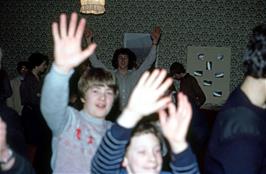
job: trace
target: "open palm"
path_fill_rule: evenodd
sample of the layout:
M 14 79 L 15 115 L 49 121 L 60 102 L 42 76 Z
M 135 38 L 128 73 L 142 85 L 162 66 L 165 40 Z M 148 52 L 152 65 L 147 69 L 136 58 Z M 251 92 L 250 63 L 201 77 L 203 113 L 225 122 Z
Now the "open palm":
M 54 62 L 56 66 L 65 72 L 67 72 L 77 66 L 87 58 L 95 51 L 96 45 L 97 44 L 90 44 L 86 49 L 82 50 L 81 47 L 81 43 L 84 30 L 86 24 L 86 20 L 85 19 L 81 19 L 78 24 L 78 17 L 77 13 L 72 13 L 70 19 L 69 26 L 67 26 L 67 19 L 66 14 L 61 14 L 60 17 L 60 22 L 59 24 L 55 22 L 52 25 L 52 30 L 53 38 L 55 46 L 54 52 L 55 62 Z
M 166 70 L 161 70 L 155 69 L 152 73 L 146 72 L 144 73 L 133 91 L 130 97 L 129 103 L 128 104 L 128 108 L 129 108 L 140 114 L 145 116 L 146 115 L 151 114 L 164 107 L 168 103 L 170 102 L 170 97 L 163 97 L 166 91 L 172 83 L 172 79 L 170 78 L 169 77 L 166 81 L 165 79 L 167 74 Z
M 192 109 L 191 105 L 188 100 L 187 96 L 180 92 L 178 95 L 178 105 L 176 109 L 176 106 L 172 103 L 168 104 L 168 113 L 164 110 L 160 110 L 159 113 L 160 122 L 162 130 L 163 133 L 167 140 L 169 141 L 170 145 L 177 145 L 177 149 L 180 143 L 181 144 L 185 144 L 186 142 L 186 137 L 189 126 L 192 116 Z

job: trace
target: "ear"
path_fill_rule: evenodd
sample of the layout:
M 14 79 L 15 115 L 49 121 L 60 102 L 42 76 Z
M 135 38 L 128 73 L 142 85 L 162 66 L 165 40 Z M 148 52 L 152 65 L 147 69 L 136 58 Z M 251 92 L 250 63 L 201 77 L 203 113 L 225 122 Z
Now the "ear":
M 126 157 L 125 156 L 122 162 L 122 166 L 125 168 L 129 167 L 128 166 L 128 161 Z
M 83 97 L 80 99 L 82 103 L 85 103 L 85 99 Z

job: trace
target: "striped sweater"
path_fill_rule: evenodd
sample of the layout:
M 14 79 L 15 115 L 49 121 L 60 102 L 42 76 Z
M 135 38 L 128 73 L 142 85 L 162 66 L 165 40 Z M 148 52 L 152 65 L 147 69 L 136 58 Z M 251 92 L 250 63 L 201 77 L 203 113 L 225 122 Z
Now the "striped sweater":
M 121 165 L 125 154 L 125 149 L 128 142 L 130 138 L 131 133 L 131 129 L 127 129 L 122 127 L 117 124 L 113 124 L 113 125 L 106 133 L 93 159 L 91 166 L 91 174 L 125 174 L 127 173 Z M 171 169 L 173 174 L 198 174 L 199 172 L 197 163 L 195 157 L 190 148 L 188 148 L 179 154 L 172 154 L 172 160 L 170 164 Z M 168 172 L 163 172 L 162 170 L 161 174 L 171 174 Z

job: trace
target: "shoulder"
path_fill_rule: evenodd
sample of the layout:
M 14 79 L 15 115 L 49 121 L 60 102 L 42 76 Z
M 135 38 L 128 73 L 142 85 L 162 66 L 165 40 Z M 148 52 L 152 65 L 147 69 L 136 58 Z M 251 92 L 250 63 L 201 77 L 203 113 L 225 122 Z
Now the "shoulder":
M 195 77 L 188 73 L 187 73 L 185 77 L 188 79 L 195 81 L 197 81 Z
M 223 131 L 221 139 L 228 139 L 233 138 L 233 137 L 242 135 L 245 136 L 261 136 L 263 133 L 264 128 L 263 127 L 263 123 L 261 119 L 257 116 L 255 112 L 254 113 L 251 109 L 244 107 L 233 107 L 235 108 L 230 108 L 219 113 L 218 118 L 217 116 L 219 127 L 221 127 Z
M 0 111 L 2 119 L 3 118 L 10 119 L 14 117 L 16 118 L 19 117 L 16 111 L 10 107 L 3 105 L 4 106 L 0 106 Z
M 109 129 L 113 124 L 114 123 L 108 120 L 105 120 L 106 126 L 107 124 L 107 129 Z

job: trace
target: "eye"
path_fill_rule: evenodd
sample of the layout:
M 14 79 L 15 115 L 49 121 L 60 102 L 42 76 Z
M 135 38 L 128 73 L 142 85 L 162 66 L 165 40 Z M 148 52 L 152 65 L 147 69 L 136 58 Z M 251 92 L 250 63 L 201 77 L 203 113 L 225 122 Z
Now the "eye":
M 96 88 L 92 88 L 92 92 L 97 94 L 99 91 L 100 90 Z
M 146 151 L 144 150 L 140 150 L 136 152 L 141 155 L 145 155 L 146 153 Z
M 155 152 L 157 154 L 161 154 L 161 149 L 156 149 Z
M 158 147 L 154 149 L 154 152 L 157 154 L 161 154 L 161 149 L 162 148 Z
M 114 92 L 111 90 L 109 91 L 107 91 L 106 94 L 110 96 L 114 96 Z

